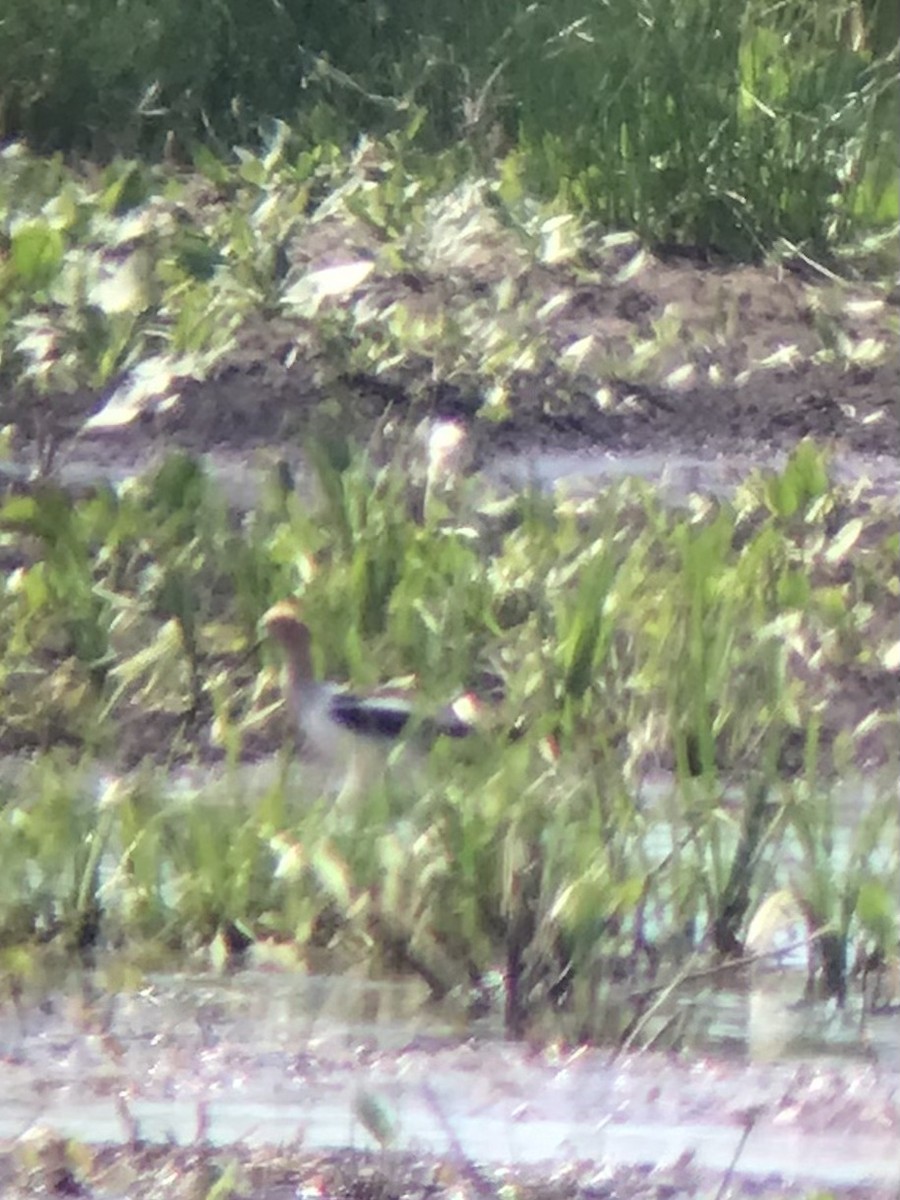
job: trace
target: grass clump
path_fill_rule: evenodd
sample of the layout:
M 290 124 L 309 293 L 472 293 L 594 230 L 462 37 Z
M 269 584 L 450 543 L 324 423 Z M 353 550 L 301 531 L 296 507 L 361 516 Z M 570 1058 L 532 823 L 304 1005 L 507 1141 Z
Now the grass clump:
M 608 227 L 635 229 L 647 238 L 711 246 L 740 257 L 756 256 L 780 237 L 815 253 L 869 236 L 897 220 L 896 153 L 890 118 L 896 93 L 898 28 L 892 6 L 882 0 L 784 0 L 777 4 L 656 0 L 588 6 L 568 0 L 535 6 L 461 4 L 452 11 L 430 5 L 346 6 L 288 3 L 262 6 L 238 0 L 220 4 L 127 3 L 98 18 L 93 5 L 18 0 L 0 30 L 0 55 L 9 66 L 0 95 L 1 135 L 24 138 L 39 150 L 60 149 L 97 156 L 159 152 L 166 143 L 189 147 L 201 140 L 216 148 L 253 140 L 264 117 L 299 123 L 310 144 L 346 145 L 363 131 L 376 137 L 406 129 L 426 154 L 464 144 L 466 169 L 496 161 L 511 188 L 535 191 L 596 216 Z
M 414 472 L 322 446 L 316 454 L 318 500 L 311 506 L 276 480 L 258 508 L 240 519 L 227 511 L 204 472 L 189 459 L 174 459 L 149 480 L 85 497 L 66 507 L 49 488 L 7 499 L 0 513 L 5 555 L 19 559 L 0 600 L 9 639 L 2 663 L 2 714 L 7 748 L 70 740 L 77 753 L 45 759 L 5 785 L 0 848 L 6 877 L 0 939 L 8 949 L 64 935 L 82 949 L 138 939 L 185 952 L 216 944 L 227 958 L 284 942 L 302 956 L 328 950 L 334 961 L 417 971 L 435 993 L 489 997 L 495 971 L 503 973 L 507 1027 L 519 1031 L 546 1012 L 570 1011 L 573 1030 L 597 1034 L 616 1010 L 621 1038 L 636 1010 L 600 1004 L 618 979 L 647 985 L 717 953 L 739 957 L 751 911 L 773 884 L 792 883 L 821 948 L 826 992 L 844 995 L 852 938 L 889 958 L 896 930 L 897 814 L 878 782 L 865 814 L 836 819 L 833 773 L 874 752 L 896 767 L 897 721 L 892 705 L 861 704 L 855 726 L 842 715 L 848 688 L 890 688 L 896 590 L 885 525 L 831 484 L 821 454 L 804 444 L 780 477 L 750 479 L 732 502 L 695 501 L 685 509 L 668 508 L 647 488 L 626 484 L 583 503 L 528 493 L 493 499 L 459 487 L 421 499 Z M 464 687 L 504 697 L 488 706 L 485 731 L 463 748 L 437 745 L 418 783 L 394 773 L 346 810 L 308 763 L 273 765 L 280 736 L 270 725 L 276 664 L 267 647 L 259 648 L 256 621 L 274 599 L 300 595 L 324 672 L 360 685 L 413 674 L 436 701 Z M 655 763 L 673 768 L 671 785 L 647 791 L 647 772 Z

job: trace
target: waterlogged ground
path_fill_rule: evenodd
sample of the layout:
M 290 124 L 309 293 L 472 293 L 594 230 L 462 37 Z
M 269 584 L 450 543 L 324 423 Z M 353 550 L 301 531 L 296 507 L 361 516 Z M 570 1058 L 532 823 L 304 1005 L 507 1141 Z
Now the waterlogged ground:
M 805 999 L 806 925 L 798 914 L 771 934 L 791 948 L 774 963 L 699 975 L 657 1006 L 637 1041 L 651 1050 L 614 1052 L 567 1043 L 552 1017 L 522 1044 L 504 1040 L 500 981 L 495 1002 L 474 1018 L 464 994 L 435 1003 L 421 978 L 372 981 L 354 972 L 329 975 L 300 969 L 288 946 L 254 944 L 225 971 L 208 969 L 215 949 L 199 952 L 187 974 L 147 973 L 127 965 L 127 949 L 102 955 L 94 971 L 22 982 L 0 1005 L 0 1183 L 3 1195 L 68 1194 L 95 1196 L 191 1197 L 221 1181 L 224 1195 L 279 1200 L 293 1195 L 354 1197 L 517 1196 L 524 1198 L 829 1195 L 889 1200 L 900 1186 L 900 982 L 886 977 L 863 993 L 856 981 L 845 1009 Z M 607 1013 L 597 1017 L 615 1043 L 622 1033 L 622 1015 L 634 1011 L 634 982 L 602 989 Z M 836 855 L 871 797 L 859 782 L 837 797 Z M 180 774 L 187 803 L 217 804 L 215 780 Z M 100 869 L 105 903 L 114 904 L 116 856 Z M 645 783 L 641 802 L 664 808 L 665 779 Z M 266 781 L 247 776 L 238 790 L 248 805 Z M 671 848 L 663 828 L 651 847 L 654 862 Z M 764 929 L 756 950 L 769 950 Z
M 274 1198 L 293 1194 L 356 1196 L 497 1195 L 514 1180 L 522 1197 L 714 1195 L 799 1195 L 816 1192 L 887 1198 L 900 1186 L 900 1032 L 895 1014 L 866 1020 L 835 1013 L 812 1037 L 808 1011 L 793 1004 L 800 978 L 790 973 L 724 990 L 706 1007 L 707 1035 L 688 1054 L 622 1054 L 552 1044 L 538 1048 L 505 1042 L 487 1022 L 462 1028 L 451 1010 L 428 1007 L 416 985 L 250 972 L 233 977 L 146 977 L 136 990 L 109 993 L 90 976 L 46 996 L 41 1006 L 5 1004 L 0 1019 L 4 1098 L 0 1118 L 3 1196 L 57 1193 L 92 1195 L 190 1195 L 199 1172 L 237 1171 L 228 1195 Z M 782 1061 L 755 1064 L 774 1052 Z
M 231 977 L 162 975 L 105 988 L 102 975 L 37 994 L 8 992 L 0 1008 L 0 1194 L 165 1197 L 411 1196 L 621 1197 L 834 1195 L 886 1199 L 900 1195 L 900 1032 L 895 987 L 879 1012 L 862 1017 L 856 992 L 846 1012 L 802 1005 L 799 975 L 748 979 L 699 994 L 681 992 L 680 1053 L 611 1054 L 553 1044 L 533 1048 L 502 1041 L 494 1017 L 471 1025 L 463 1013 L 427 1008 L 418 982 L 379 985 L 252 970 Z M 433 233 L 412 270 L 393 274 L 377 265 L 326 296 L 324 271 L 379 258 L 371 229 L 326 219 L 293 249 L 289 287 L 312 279 L 311 297 L 350 322 L 359 348 L 400 309 L 427 323 L 446 312 L 471 331 L 494 321 L 508 343 L 529 350 L 491 412 L 477 380 L 441 376 L 435 358 L 410 356 L 395 372 L 348 359 L 325 386 L 307 316 L 286 310 L 275 321 L 247 321 L 235 346 L 206 380 L 165 380 L 157 400 L 181 399 L 130 424 L 62 439 L 54 465 L 74 490 L 145 471 L 178 446 L 203 455 L 237 508 L 251 507 L 275 459 L 286 458 L 304 486 L 303 436 L 349 429 L 364 442 L 376 421 L 400 424 L 427 414 L 465 422 L 476 466 L 488 486 L 557 485 L 588 494 L 628 475 L 650 480 L 672 497 L 727 494 L 753 469 L 779 467 L 801 437 L 811 435 L 832 448 L 834 477 L 894 505 L 900 496 L 900 421 L 896 294 L 783 269 L 726 267 L 654 256 L 629 239 L 609 240 L 590 253 L 567 251 L 564 232 L 534 260 L 492 220 L 477 195 L 434 217 Z M 66 400 L 10 397 L 0 407 L 0 422 L 15 421 L 13 455 L 0 465 L 0 478 L 18 485 L 45 454 L 47 414 L 71 434 L 110 397 L 83 393 Z M 896 675 L 844 688 L 848 724 L 869 711 L 896 714 Z M 129 764 L 168 737 L 156 727 L 129 742 Z

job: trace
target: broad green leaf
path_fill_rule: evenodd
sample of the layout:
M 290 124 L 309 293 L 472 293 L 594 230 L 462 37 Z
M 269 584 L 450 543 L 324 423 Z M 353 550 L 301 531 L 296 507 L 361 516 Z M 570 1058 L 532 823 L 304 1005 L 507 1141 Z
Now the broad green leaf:
M 36 288 L 46 286 L 54 277 L 62 262 L 64 251 L 63 234 L 43 219 L 36 219 L 19 225 L 12 234 L 11 258 L 16 272 L 27 285 Z
M 862 926 L 878 943 L 885 950 L 896 948 L 898 927 L 897 898 L 881 881 L 869 880 L 860 885 L 856 905 L 856 914 Z

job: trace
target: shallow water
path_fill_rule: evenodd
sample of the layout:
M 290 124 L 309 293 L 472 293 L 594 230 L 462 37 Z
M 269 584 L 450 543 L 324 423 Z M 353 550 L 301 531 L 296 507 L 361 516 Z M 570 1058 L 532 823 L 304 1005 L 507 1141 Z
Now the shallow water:
M 309 1151 L 373 1144 L 358 1114 L 360 1093 L 378 1099 L 394 1117 L 396 1148 L 423 1156 L 463 1155 L 472 1161 L 518 1165 L 657 1164 L 690 1155 L 698 1167 L 725 1172 L 752 1122 L 738 1165 L 743 1176 L 799 1178 L 805 1186 L 839 1186 L 866 1180 L 900 1187 L 900 1012 L 863 1015 L 855 988 L 846 1009 L 804 1002 L 804 954 L 797 951 L 769 969 L 735 972 L 679 989 L 642 1032 L 645 1039 L 677 1029 L 681 1055 L 651 1052 L 613 1057 L 609 1051 L 510 1044 L 503 1037 L 501 1004 L 479 1021 L 467 1020 L 465 997 L 435 1006 L 420 979 L 378 983 L 350 975 L 331 977 L 254 967 L 237 973 L 147 976 L 134 991 L 116 990 L 114 962 L 54 990 L 0 1005 L 0 1138 L 16 1138 L 36 1125 L 88 1142 L 167 1141 L 190 1146 L 199 1136 L 218 1145 L 300 1143 Z M 254 794 L 271 784 L 272 763 L 242 771 L 240 786 L 227 771 L 186 770 L 169 782 L 184 804 L 253 803 Z M 833 798 L 839 821 L 836 848 L 873 795 L 869 780 L 848 780 Z M 640 787 L 644 811 L 663 810 L 672 778 L 659 773 Z M 665 830 L 656 829 L 648 855 L 667 852 Z M 104 905 L 115 903 L 115 871 L 107 875 Z M 804 940 L 802 920 L 787 941 Z
M 611 452 L 599 447 L 573 451 L 536 448 L 497 456 L 487 461 L 480 474 L 487 484 L 501 489 L 534 486 L 547 490 L 558 486 L 574 496 L 589 496 L 603 488 L 632 478 L 656 486 L 664 497 L 675 503 L 693 494 L 728 497 L 753 471 L 776 472 L 784 468 L 789 455 L 762 448 L 759 453 L 726 453 L 714 448 L 701 448 L 692 453 L 670 450 Z M 214 450 L 199 457 L 230 503 L 248 509 L 260 501 L 274 462 L 284 454 L 284 447 L 274 446 L 249 452 Z M 62 485 L 81 488 L 100 482 L 118 486 L 137 475 L 160 465 L 160 453 L 108 454 L 101 441 L 93 455 L 88 442 L 83 449 L 76 443 L 62 454 L 56 472 Z M 900 496 L 900 462 L 891 455 L 865 455 L 837 448 L 830 458 L 830 473 L 835 482 L 849 486 L 864 480 L 877 495 Z M 0 480 L 27 480 L 33 468 L 20 462 L 0 460 Z M 302 459 L 295 457 L 290 466 L 302 491 L 310 476 Z
M 530 1048 L 505 1042 L 484 1025 L 463 1033 L 421 1004 L 421 990 L 412 985 L 245 972 L 234 977 L 158 977 L 134 994 L 90 997 L 90 982 L 46 999 L 40 1006 L 0 1011 L 0 1049 L 3 1065 L 0 1137 L 16 1137 L 37 1124 L 88 1142 L 120 1142 L 136 1135 L 154 1141 L 268 1144 L 301 1142 L 306 1150 L 372 1144 L 357 1114 L 361 1093 L 386 1107 L 395 1125 L 394 1146 L 423 1155 L 459 1155 L 483 1163 L 666 1162 L 690 1152 L 698 1166 L 727 1170 L 748 1122 L 754 1124 L 738 1163 L 742 1174 L 776 1174 L 832 1186 L 863 1180 L 900 1183 L 900 1021 L 887 1017 L 895 1064 L 807 1059 L 760 1065 L 711 1053 L 685 1061 L 656 1053 L 614 1058 L 604 1051 Z M 747 1046 L 747 997 L 735 994 L 718 1002 L 717 1037 Z
M 514 487 L 534 485 L 544 488 L 560 485 L 574 495 L 590 495 L 601 487 L 633 478 L 653 485 L 669 500 L 680 500 L 691 494 L 704 494 L 727 498 L 753 471 L 778 472 L 785 467 L 788 457 L 785 452 L 724 454 L 716 451 L 699 451 L 693 454 L 664 451 L 612 453 L 600 450 L 570 452 L 543 451 L 499 457 L 490 464 L 487 473 L 489 478 Z M 892 456 L 866 456 L 840 450 L 831 458 L 830 473 L 836 484 L 851 485 L 865 479 L 877 493 L 896 496 L 900 490 L 900 463 Z

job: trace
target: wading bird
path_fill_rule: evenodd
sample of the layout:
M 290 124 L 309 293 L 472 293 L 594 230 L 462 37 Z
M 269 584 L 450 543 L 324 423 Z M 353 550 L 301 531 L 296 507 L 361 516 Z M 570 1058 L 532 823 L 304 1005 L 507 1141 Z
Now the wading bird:
M 475 732 L 478 706 L 475 698 L 467 694 L 435 712 L 423 713 L 410 690 L 384 688 L 361 696 L 334 682 L 317 680 L 313 668 L 310 632 L 292 601 L 280 601 L 266 612 L 261 622 L 268 635 L 281 647 L 285 665 L 285 700 L 307 748 L 315 758 L 346 773 L 340 795 L 357 794 L 380 777 L 395 746 L 404 745 L 403 761 L 422 754 L 436 737 L 464 738 Z

